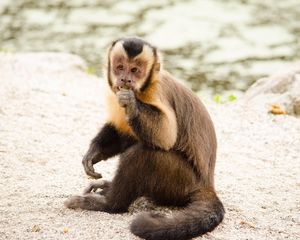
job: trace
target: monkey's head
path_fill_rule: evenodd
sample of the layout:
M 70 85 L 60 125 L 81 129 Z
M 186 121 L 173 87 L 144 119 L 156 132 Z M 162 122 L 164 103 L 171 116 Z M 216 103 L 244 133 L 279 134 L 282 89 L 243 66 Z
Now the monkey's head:
M 160 63 L 157 52 L 156 48 L 151 45 L 145 41 L 139 38 L 135 37 L 130 37 L 128 38 L 122 38 L 117 40 L 113 42 L 108 52 L 107 67 L 107 76 L 109 84 L 113 91 L 116 92 L 122 89 L 130 89 L 136 92 L 141 92 L 147 88 L 151 83 L 155 76 L 160 70 Z

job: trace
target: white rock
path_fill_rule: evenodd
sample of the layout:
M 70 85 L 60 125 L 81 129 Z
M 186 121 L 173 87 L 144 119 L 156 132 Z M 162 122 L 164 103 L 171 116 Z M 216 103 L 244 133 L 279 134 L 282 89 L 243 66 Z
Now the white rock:
M 267 106 L 271 104 L 278 104 L 284 107 L 286 112 L 290 114 L 300 115 L 300 61 L 288 67 L 283 69 L 274 74 L 269 77 L 263 78 L 256 81 L 248 90 L 245 95 L 245 101 L 251 104 Z

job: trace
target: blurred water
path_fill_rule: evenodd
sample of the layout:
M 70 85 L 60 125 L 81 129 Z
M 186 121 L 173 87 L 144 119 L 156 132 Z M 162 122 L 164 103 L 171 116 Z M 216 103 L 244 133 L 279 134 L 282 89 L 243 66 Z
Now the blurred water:
M 165 67 L 177 77 L 184 80 L 193 90 L 201 92 L 205 95 L 221 94 L 227 92 L 244 91 L 256 79 L 276 71 L 279 67 L 299 59 L 300 47 L 300 0 L 269 0 L 265 1 L 255 0 L 187 0 L 118 1 L 114 0 L 75 0 L 71 1 L 57 0 L 38 1 L 30 0 L 0 0 L 0 51 L 62 51 L 78 54 L 88 61 L 90 66 L 89 72 L 100 74 L 102 61 L 108 43 L 114 39 L 128 35 L 137 35 L 145 38 L 161 49 L 164 54 Z

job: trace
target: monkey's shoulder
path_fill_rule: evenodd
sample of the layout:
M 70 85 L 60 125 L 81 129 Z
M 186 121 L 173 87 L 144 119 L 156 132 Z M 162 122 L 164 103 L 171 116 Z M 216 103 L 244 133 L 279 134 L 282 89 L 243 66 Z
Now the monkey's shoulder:
M 184 106 L 188 104 L 192 104 L 195 108 L 203 108 L 203 105 L 200 99 L 192 90 L 187 87 L 182 83 L 171 75 L 168 71 L 163 71 L 160 78 L 159 85 L 161 86 L 157 87 L 162 91 L 163 91 L 162 95 L 164 95 L 169 101 L 173 102 L 177 102 L 176 106 L 180 105 L 184 107 Z

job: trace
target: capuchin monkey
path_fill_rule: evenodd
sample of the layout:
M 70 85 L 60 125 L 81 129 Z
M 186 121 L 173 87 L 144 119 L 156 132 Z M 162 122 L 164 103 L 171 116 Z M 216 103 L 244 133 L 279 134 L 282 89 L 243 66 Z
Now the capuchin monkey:
M 143 196 L 160 205 L 183 207 L 169 218 L 161 214 L 145 213 L 140 214 L 131 224 L 130 228 L 132 233 L 144 239 L 151 240 L 185 240 L 204 234 L 213 230 L 223 219 L 225 211 L 223 206 L 216 194 L 214 186 L 214 173 L 217 143 L 213 123 L 206 109 L 197 96 L 191 91 L 179 83 L 166 71 L 162 67 L 161 59 L 156 48 L 147 42 L 137 37 L 119 39 L 113 42 L 108 50 L 106 71 L 105 71 L 108 84 L 108 105 L 109 119 L 96 136 L 91 142 L 89 149 L 83 159 L 83 165 L 86 173 L 95 178 L 101 178 L 100 174 L 94 171 L 93 165 L 116 155 L 120 157 L 119 165 L 115 176 L 112 182 L 101 180 L 90 184 L 82 195 L 70 197 L 65 203 L 66 207 L 76 209 L 76 208 L 114 213 L 126 212 L 131 203 L 138 198 Z M 98 192 L 92 191 L 97 189 L 102 191 Z

